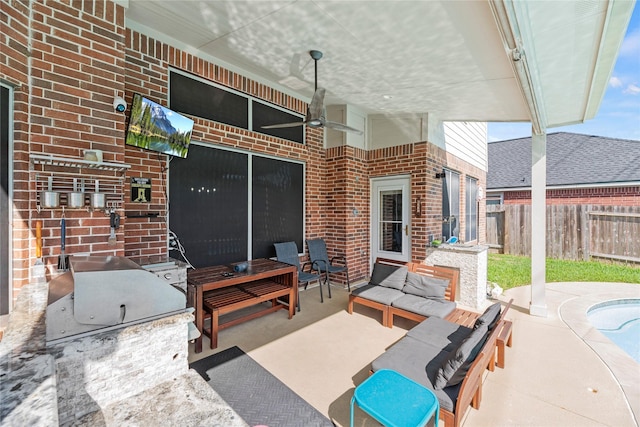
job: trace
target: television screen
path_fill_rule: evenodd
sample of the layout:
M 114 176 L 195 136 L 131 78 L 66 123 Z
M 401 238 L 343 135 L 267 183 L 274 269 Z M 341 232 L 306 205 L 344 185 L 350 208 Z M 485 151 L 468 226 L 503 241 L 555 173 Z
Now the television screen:
M 175 112 L 138 94 L 134 94 L 126 140 L 126 144 L 186 159 L 194 122 L 190 119 Z

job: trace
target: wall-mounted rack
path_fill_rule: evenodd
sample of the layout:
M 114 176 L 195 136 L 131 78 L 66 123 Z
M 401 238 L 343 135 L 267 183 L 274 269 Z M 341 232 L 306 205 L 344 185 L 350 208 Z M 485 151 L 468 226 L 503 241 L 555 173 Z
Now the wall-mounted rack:
M 39 199 L 42 192 L 48 190 L 51 183 L 51 191 L 60 193 L 60 200 L 59 209 L 68 208 L 67 193 L 74 191 L 74 182 L 76 186 L 76 191 L 81 191 L 84 185 L 85 200 L 83 208 L 91 208 L 90 194 L 96 192 L 96 184 L 98 184 L 98 192 L 105 194 L 105 211 L 109 211 L 122 208 L 124 200 L 124 173 L 132 166 L 121 163 L 99 162 L 81 159 L 41 154 L 31 154 L 30 158 L 35 174 L 36 200 L 39 211 L 41 204 Z
M 132 166 L 121 163 L 100 162 L 64 157 L 41 154 L 31 154 L 30 159 L 33 164 L 37 164 L 79 169 L 83 168 L 107 171 L 119 172 L 123 173 Z

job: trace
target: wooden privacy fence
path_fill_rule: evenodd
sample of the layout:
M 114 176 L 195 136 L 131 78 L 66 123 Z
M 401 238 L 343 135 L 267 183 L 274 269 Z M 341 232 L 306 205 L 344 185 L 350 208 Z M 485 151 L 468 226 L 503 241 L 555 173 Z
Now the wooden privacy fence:
M 587 260 L 592 257 L 604 258 L 621 261 L 640 263 L 640 207 L 628 207 L 589 205 L 547 205 L 546 210 L 546 247 L 547 257 L 552 258 L 576 260 Z M 486 210 L 487 214 L 486 223 L 487 242 L 491 248 L 497 249 L 502 253 L 516 255 L 531 256 L 531 205 L 489 205 Z

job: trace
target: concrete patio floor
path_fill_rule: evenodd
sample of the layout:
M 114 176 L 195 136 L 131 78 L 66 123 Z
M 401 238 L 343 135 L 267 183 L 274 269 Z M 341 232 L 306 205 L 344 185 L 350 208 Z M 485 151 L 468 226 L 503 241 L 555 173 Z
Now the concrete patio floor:
M 514 345 L 506 350 L 506 368 L 486 373 L 480 410 L 469 408 L 463 420 L 463 426 L 638 426 L 637 419 L 640 415 L 640 365 L 611 343 L 588 324 L 585 310 L 594 303 L 615 298 L 640 298 L 640 285 L 601 283 L 554 283 L 547 285 L 548 316 L 543 318 L 527 315 L 531 289 L 527 286 L 509 290 L 499 298 L 502 302 L 514 297 L 514 303 L 507 317 L 514 322 Z M 321 305 L 318 288 L 301 291 L 302 311 L 289 321 L 283 311 L 223 330 L 219 336 L 219 348 L 213 351 L 208 349 L 209 341 L 204 339 L 205 350 L 199 354 L 189 353 L 191 362 L 213 353 L 237 345 L 308 402 L 340 426 L 349 426 L 349 403 L 355 387 L 367 378 L 371 361 L 404 335 L 416 323 L 402 319 L 397 320 L 393 329 L 382 327 L 380 312 L 357 305 L 353 315 L 346 313 L 348 292 L 332 286 L 333 296 Z M 357 409 L 355 426 L 376 426 L 380 424 Z

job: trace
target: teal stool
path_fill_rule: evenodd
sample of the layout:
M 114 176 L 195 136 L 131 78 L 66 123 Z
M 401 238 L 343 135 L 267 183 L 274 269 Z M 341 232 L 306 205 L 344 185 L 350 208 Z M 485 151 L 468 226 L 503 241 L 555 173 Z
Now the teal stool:
M 421 385 L 392 370 L 382 369 L 374 373 L 355 389 L 351 404 L 350 426 L 354 427 L 354 402 L 357 402 L 358 406 L 386 427 L 416 427 L 425 426 L 435 413 L 435 427 L 438 427 L 439 411 L 439 401 L 432 391 Z

